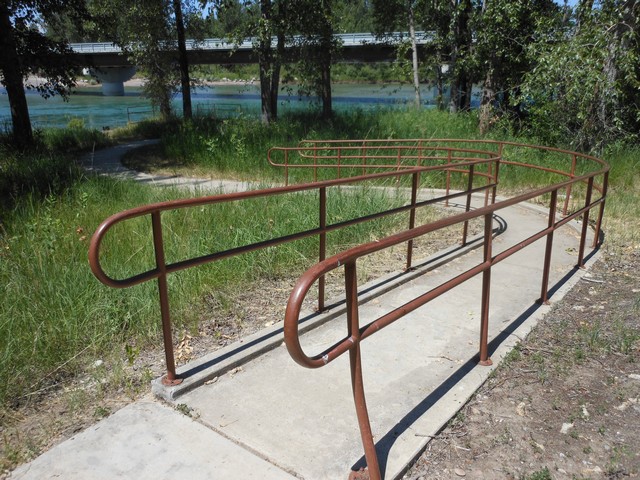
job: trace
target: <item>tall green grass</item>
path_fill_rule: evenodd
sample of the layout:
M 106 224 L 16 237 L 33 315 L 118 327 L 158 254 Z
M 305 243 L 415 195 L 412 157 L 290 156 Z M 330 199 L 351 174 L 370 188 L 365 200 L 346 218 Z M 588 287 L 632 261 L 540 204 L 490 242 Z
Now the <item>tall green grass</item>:
M 413 110 L 405 111 L 382 109 L 368 112 L 356 109 L 350 112 L 337 114 L 330 122 L 320 121 L 316 116 L 307 113 L 291 114 L 271 125 L 264 124 L 259 119 L 241 118 L 218 121 L 210 119 L 197 119 L 190 123 L 181 124 L 175 131 L 163 137 L 162 142 L 163 154 L 178 164 L 216 175 L 269 180 L 282 180 L 282 171 L 271 168 L 267 162 L 267 151 L 272 147 L 296 146 L 301 139 L 432 138 L 473 138 L 477 136 L 474 114 L 451 115 L 436 110 L 418 111 Z M 135 167 L 134 159 L 130 158 L 130 166 Z
M 0 238 L 0 283 L 4 286 L 0 312 L 0 401 L 18 401 L 22 396 L 75 373 L 104 353 L 127 344 L 143 345 L 158 341 L 160 326 L 156 287 L 153 282 L 122 290 L 113 290 L 99 283 L 88 269 L 87 252 L 90 236 L 102 220 L 110 214 L 139 205 L 184 197 L 184 191 L 158 189 L 106 178 L 92 178 L 74 184 L 59 195 L 50 195 L 41 200 L 36 196 L 25 197 L 10 214 Z M 261 199 L 165 212 L 163 222 L 168 263 L 318 227 L 318 199 L 316 193 L 298 193 L 271 199 Z M 311 238 L 279 247 L 266 249 L 169 276 L 172 311 L 176 328 L 195 329 L 201 312 L 198 307 L 204 295 L 229 292 L 249 282 L 303 270 L 317 261 L 317 239 Z M 105 238 L 103 256 L 105 270 L 114 278 L 126 278 L 154 267 L 149 218 L 140 218 L 118 225 Z M 379 192 L 366 189 L 358 192 L 335 190 L 328 194 L 329 223 L 359 215 L 380 211 L 389 205 L 390 200 Z M 352 227 L 330 235 L 330 253 L 346 246 L 365 241 L 389 229 L 393 218 Z
M 71 121 L 69 128 L 35 131 L 34 142 L 27 150 L 16 150 L 11 145 L 10 136 L 0 136 L 0 224 L 4 211 L 12 207 L 18 199 L 27 194 L 41 197 L 58 194 L 68 185 L 81 176 L 77 163 L 77 156 L 80 152 L 111 145 L 111 141 L 105 134 L 96 130 L 85 129 L 80 122 Z

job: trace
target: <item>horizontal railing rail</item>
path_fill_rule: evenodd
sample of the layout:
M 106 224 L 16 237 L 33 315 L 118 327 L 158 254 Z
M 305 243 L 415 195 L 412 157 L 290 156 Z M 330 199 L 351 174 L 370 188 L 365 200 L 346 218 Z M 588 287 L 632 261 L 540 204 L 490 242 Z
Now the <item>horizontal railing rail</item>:
M 432 146 L 425 148 L 402 144 L 382 145 L 328 145 L 315 145 L 291 147 L 272 147 L 267 154 L 268 161 L 272 166 L 284 169 L 285 185 L 290 183 L 290 170 L 298 169 L 313 170 L 313 181 L 319 181 L 319 171 L 329 169 L 336 172 L 335 178 L 343 178 L 343 171 L 359 172 L 362 176 L 375 171 L 394 169 L 398 170 L 426 165 L 443 165 L 458 162 L 465 162 L 489 158 L 500 155 L 495 152 L 488 152 L 484 150 L 452 146 Z M 463 171 L 451 165 L 447 167 L 450 173 Z M 491 178 L 491 171 L 486 173 L 476 172 L 476 174 Z
M 413 148 L 421 152 L 428 151 L 429 148 L 442 146 L 452 148 L 457 145 L 478 148 L 490 146 L 501 158 L 500 164 L 537 170 L 555 174 L 572 179 L 576 176 L 579 162 L 598 165 L 608 168 L 604 161 L 596 157 L 559 148 L 535 145 L 530 145 L 514 142 L 479 139 L 365 139 L 343 140 L 306 140 L 299 141 L 298 147 L 302 150 L 306 148 L 316 149 L 314 155 L 303 155 L 307 160 L 320 161 L 323 152 L 339 151 L 337 152 L 362 150 L 366 155 L 380 148 L 386 149 L 396 147 L 405 148 Z M 519 150 L 535 151 L 561 155 L 570 163 L 568 170 L 535 165 L 525 162 L 512 159 L 508 149 L 514 149 L 517 156 Z M 567 215 L 572 189 L 575 183 L 571 183 L 566 187 L 565 200 L 562 210 L 563 215 Z M 595 183 L 593 188 L 602 193 L 604 185 Z M 451 180 L 447 179 L 447 191 Z M 311 164 L 307 164 L 307 168 L 311 168 Z M 341 173 L 338 169 L 338 178 Z M 298 166 L 292 168 L 304 168 Z M 285 179 L 287 173 L 285 168 Z
M 89 263 L 94 274 L 102 283 L 115 288 L 125 288 L 156 279 L 158 286 L 167 372 L 163 380 L 168 385 L 180 383 L 175 364 L 167 276 L 179 271 L 242 254 L 313 236 L 319 239 L 319 261 L 326 257 L 327 233 L 353 225 L 404 212 L 409 214 L 408 228 L 415 228 L 416 210 L 426 206 L 460 197 L 466 197 L 468 210 L 472 194 L 486 191 L 495 187 L 495 178 L 488 178 L 485 172 L 479 177 L 486 181 L 474 183 L 479 167 L 496 172 L 499 158 L 496 154 L 489 154 L 479 159 L 458 158 L 452 153 L 447 164 L 415 167 L 347 178 L 273 188 L 157 203 L 132 209 L 111 216 L 100 225 L 92 236 L 89 252 Z M 302 191 L 315 191 L 318 195 L 318 223 L 316 228 L 298 231 L 290 234 L 174 262 L 167 262 L 165 251 L 162 216 L 164 212 L 210 205 L 283 195 Z M 327 208 L 327 189 L 351 185 L 361 185 L 366 182 L 374 182 L 407 176 L 411 178 L 410 201 L 401 206 L 339 222 L 329 223 Z M 101 262 L 101 245 L 106 235 L 115 225 L 141 217 L 150 217 L 155 267 L 127 278 L 114 278 L 105 272 Z M 419 201 L 420 174 L 438 170 L 455 169 L 468 177 L 466 190 Z M 318 309 L 324 310 L 324 278 L 319 282 Z M 407 244 L 407 268 L 411 267 L 412 243 Z M 466 243 L 466 226 L 461 242 Z
M 600 230 L 606 198 L 609 166 L 600 159 L 569 151 L 504 142 L 476 141 L 497 146 L 497 150 L 502 156 L 505 146 L 546 150 L 566 155 L 570 161 L 566 171 L 534 165 L 534 168 L 561 175 L 568 179 L 496 202 L 495 190 L 491 202 L 475 210 L 471 210 L 402 232 L 346 250 L 318 263 L 302 275 L 292 290 L 286 309 L 284 329 L 285 344 L 292 358 L 299 364 L 308 368 L 320 368 L 349 351 L 353 395 L 370 480 L 379 480 L 381 476 L 365 398 L 360 345 L 362 341 L 409 313 L 481 273 L 482 283 L 479 353 L 479 364 L 491 365 L 488 350 L 489 311 L 492 267 L 535 242 L 546 238 L 545 255 L 541 258 L 542 272 L 540 302 L 547 303 L 549 292 L 549 279 L 554 232 L 574 219 L 581 219 L 582 224 L 579 242 L 577 267 L 584 268 L 586 243 L 591 209 L 598 208 L 598 216 L 595 223 L 593 249 L 600 243 Z M 483 253 L 481 261 L 462 273 L 364 325 L 360 323 L 358 303 L 357 261 L 371 254 L 457 224 L 466 223 L 476 218 L 484 220 L 482 239 Z M 312 286 L 321 278 L 340 267 L 344 268 L 344 286 L 346 309 L 347 335 L 325 351 L 309 355 L 301 347 L 298 328 L 302 304 Z M 535 200 L 543 201 L 548 196 L 548 225 L 497 254 L 492 249 L 494 214 L 504 208 Z M 578 184 L 585 185 L 584 202 L 577 210 L 560 218 L 557 214 L 560 191 L 571 192 L 571 188 Z M 310 141 L 309 148 L 324 148 L 330 143 L 333 148 L 353 148 L 353 141 Z M 575 173 L 578 159 L 591 162 L 591 171 L 580 174 Z M 501 157 L 500 162 L 495 164 L 496 168 L 507 163 L 519 169 L 530 166 L 520 161 L 507 161 Z M 601 184 L 596 188 L 595 179 L 602 177 Z M 384 147 L 388 141 L 375 141 Z M 594 199 L 594 191 L 601 195 Z

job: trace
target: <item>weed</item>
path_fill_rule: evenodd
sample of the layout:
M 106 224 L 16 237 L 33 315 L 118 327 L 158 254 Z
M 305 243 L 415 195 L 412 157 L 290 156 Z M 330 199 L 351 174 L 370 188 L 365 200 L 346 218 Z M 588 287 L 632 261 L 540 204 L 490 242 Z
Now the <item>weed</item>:
M 175 409 L 179 412 L 188 417 L 192 417 L 192 415 L 193 409 L 187 405 L 182 403 L 176 405 Z
M 132 367 L 134 363 L 140 352 L 140 348 L 132 346 L 133 345 L 126 344 L 125 347 L 125 351 L 128 363 Z
M 512 434 L 510 432 L 506 425 L 502 433 L 494 438 L 492 442 L 494 446 L 510 444 L 513 440 Z
M 614 323 L 613 329 L 614 333 L 614 338 L 612 342 L 614 350 L 625 355 L 629 355 L 636 351 L 636 345 L 640 339 L 640 332 L 632 326 L 625 324 L 621 319 L 617 319 Z
M 522 345 L 519 343 L 514 346 L 512 350 L 507 353 L 502 361 L 505 367 L 508 367 L 521 360 L 522 356 Z
M 626 445 L 617 445 L 612 448 L 612 453 L 606 468 L 606 472 L 610 478 L 618 478 L 625 470 L 622 463 L 625 459 L 632 455 L 630 448 Z
M 108 407 L 100 406 L 100 405 L 95 408 L 94 413 L 94 415 L 93 413 L 94 418 L 99 420 L 100 419 L 104 418 L 110 415 L 111 411 Z
M 552 477 L 548 467 L 544 467 L 543 469 L 535 472 L 529 475 L 524 476 L 522 480 L 552 480 L 553 477 Z

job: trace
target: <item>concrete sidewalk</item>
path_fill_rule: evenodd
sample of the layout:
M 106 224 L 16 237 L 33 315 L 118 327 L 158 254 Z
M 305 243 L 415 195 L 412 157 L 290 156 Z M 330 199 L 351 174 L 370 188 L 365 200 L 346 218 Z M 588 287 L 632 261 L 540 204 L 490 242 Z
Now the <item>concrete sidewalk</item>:
M 133 149 L 158 144 L 159 140 L 151 140 L 133 141 L 113 147 L 92 152 L 83 156 L 79 162 L 89 174 L 106 175 L 121 179 L 132 180 L 142 183 L 156 186 L 175 187 L 185 189 L 193 193 L 207 192 L 212 193 L 227 193 L 258 188 L 258 184 L 250 182 L 242 182 L 219 179 L 188 178 L 188 177 L 149 174 L 128 169 L 122 165 L 121 160 L 126 153 Z
M 351 392 L 348 359 L 344 356 L 323 368 L 309 371 L 292 362 L 283 344 L 282 323 L 277 324 L 179 369 L 187 378 L 181 386 L 166 388 L 156 381 L 152 389 L 162 400 L 149 398 L 128 406 L 13 472 L 13 479 L 108 479 L 112 478 L 177 479 L 303 478 L 309 480 L 346 479 L 350 471 L 365 465 Z M 494 367 L 477 366 L 481 281 L 479 275 L 367 339 L 362 346 L 367 403 L 384 479 L 400 478 L 411 461 L 486 379 Z M 550 307 L 534 303 L 539 296 L 544 245 L 542 240 L 493 267 L 490 321 L 490 353 L 495 365 L 520 341 Z M 482 261 L 478 241 L 465 248 L 452 248 L 423 261 L 415 271 L 392 274 L 361 287 L 361 325 L 402 304 Z M 551 302 L 560 300 L 583 273 L 575 267 L 579 239 L 575 226 L 569 225 L 555 233 L 551 277 Z M 545 215 L 534 207 L 518 206 L 501 210 L 494 225 L 502 231 L 494 241 L 494 256 L 548 225 Z M 304 318 L 302 343 L 308 354 L 320 352 L 347 334 L 343 305 L 338 303 L 322 315 L 310 313 Z M 179 412 L 189 411 L 192 419 Z

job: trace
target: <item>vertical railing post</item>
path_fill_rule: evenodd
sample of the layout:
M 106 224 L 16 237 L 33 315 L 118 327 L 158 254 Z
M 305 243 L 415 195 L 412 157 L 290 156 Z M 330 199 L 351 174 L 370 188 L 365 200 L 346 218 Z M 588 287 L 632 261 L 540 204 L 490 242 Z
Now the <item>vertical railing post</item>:
M 337 160 L 338 161 L 337 168 L 337 177 L 338 179 L 341 178 L 341 157 L 342 151 L 341 147 L 338 147 L 338 151 Z
M 165 355 L 167 371 L 166 376 L 162 378 L 162 383 L 166 385 L 175 385 L 179 384 L 183 381 L 177 377 L 174 356 L 169 303 L 166 265 L 164 252 L 162 228 L 160 211 L 154 211 L 152 214 L 152 228 L 156 267 L 159 273 L 157 280 L 159 293 Z
M 491 183 L 493 168 L 493 162 L 488 162 L 487 165 L 487 184 Z M 488 206 L 489 203 L 490 193 L 489 189 L 485 189 L 485 193 L 484 206 Z
M 318 148 L 317 144 L 314 144 L 313 150 L 314 152 L 314 161 L 313 176 L 314 182 L 317 182 L 318 177 L 317 174 L 317 162 L 318 152 Z
M 401 163 L 402 147 L 398 145 L 396 160 L 396 171 L 400 171 L 401 167 Z M 396 186 L 400 186 L 400 176 L 396 176 Z
M 493 217 L 491 213 L 485 215 L 484 220 L 484 250 L 483 254 L 485 269 L 483 272 L 482 283 L 481 315 L 480 338 L 479 365 L 488 366 L 492 365 L 492 361 L 489 357 L 488 352 L 488 336 L 489 314 L 491 276 L 493 228 L 492 230 Z
M 499 143 L 498 158 L 495 163 L 494 180 L 494 186 L 492 190 L 492 204 L 495 203 L 497 192 L 497 186 L 499 182 L 500 164 L 502 160 L 503 150 L 503 143 Z
M 367 162 L 366 151 L 367 153 L 366 141 L 363 141 L 360 152 L 361 152 L 362 172 L 363 175 L 366 175 L 367 169 Z
M 471 190 L 473 189 L 474 171 L 474 164 L 471 164 L 469 167 L 466 202 L 465 208 L 465 212 L 469 212 L 471 207 Z M 469 221 L 465 219 L 463 226 L 462 242 L 461 243 L 464 247 L 467 243 L 468 229 Z
M 409 217 L 409 229 L 413 229 L 415 226 L 417 196 L 420 178 L 420 172 L 415 172 L 412 176 L 411 204 L 411 206 Z M 407 242 L 406 270 L 410 269 L 412 265 L 413 238 Z
M 584 253 L 586 242 L 586 238 L 588 227 L 590 209 L 587 209 L 583 215 L 583 221 L 580 242 L 578 262 L 577 266 L 580 268 L 584 268 Z M 590 206 L 592 194 L 594 179 L 592 175 L 588 180 L 587 190 L 586 194 L 585 203 L 585 207 Z
M 449 207 L 449 201 L 448 197 L 450 192 L 450 184 L 451 174 L 450 167 L 452 159 L 451 148 L 450 146 L 447 151 L 447 161 L 448 167 L 446 171 L 446 192 L 445 207 Z
M 573 182 L 567 186 L 565 200 L 563 208 L 563 215 L 566 216 L 568 211 L 568 208 L 572 190 Z M 570 177 L 572 180 L 575 176 L 577 160 L 575 153 L 572 157 L 572 164 L 570 172 Z
M 592 246 L 594 249 L 598 247 L 602 221 L 604 213 L 605 204 L 608 187 L 608 178 L 609 172 L 607 171 L 604 175 L 601 194 L 601 201 L 597 220 L 594 233 L 594 240 Z
M 321 187 L 319 193 L 319 226 L 320 230 L 319 239 L 319 262 L 322 262 L 326 257 L 326 187 Z M 325 275 L 322 275 L 318 280 L 318 311 L 323 311 L 325 306 Z
M 550 270 L 550 265 L 552 253 L 553 241 L 555 227 L 547 235 L 547 239 L 546 243 L 542 282 L 541 290 L 540 303 L 544 304 L 548 304 L 548 286 Z M 558 189 L 551 191 L 551 197 L 549 211 L 548 227 L 551 228 L 555 226 L 557 203 L 557 197 Z
M 285 186 L 289 186 L 289 170 L 288 166 L 289 158 L 289 151 L 290 150 L 286 149 L 284 150 L 285 154 L 285 167 L 284 165 L 285 171 Z
M 369 475 L 369 480 L 381 480 L 381 475 L 367 408 L 364 390 L 360 344 L 360 332 L 358 312 L 357 277 L 355 262 L 345 264 L 345 285 L 348 329 L 348 333 L 354 344 L 349 351 L 352 388 L 357 417 Z

